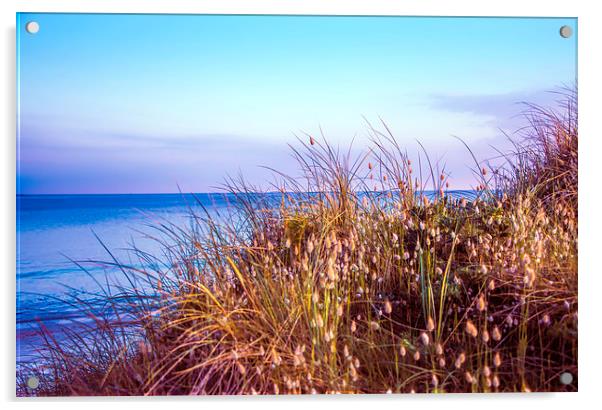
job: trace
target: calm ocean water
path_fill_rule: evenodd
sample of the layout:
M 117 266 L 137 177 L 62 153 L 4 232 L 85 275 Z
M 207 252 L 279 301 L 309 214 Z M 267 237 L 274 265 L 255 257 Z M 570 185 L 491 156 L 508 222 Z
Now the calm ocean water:
M 183 227 L 190 224 L 189 206 L 200 210 L 195 200 L 199 199 L 211 214 L 227 207 L 228 197 L 218 194 L 185 195 L 179 194 L 146 194 L 142 195 L 30 195 L 17 197 L 17 292 L 16 299 L 17 361 L 27 360 L 35 356 L 35 349 L 40 343 L 35 331 L 42 321 L 50 330 L 78 316 L 77 311 L 61 299 L 77 291 L 92 292 L 100 290 L 93 278 L 100 279 L 102 284 L 107 276 L 119 282 L 119 272 L 102 267 L 86 265 L 90 275 L 82 271 L 73 261 L 97 260 L 106 261 L 111 259 L 95 235 L 120 259 L 127 261 L 128 250 L 134 241 L 137 246 L 150 252 L 159 250 L 155 242 L 145 238 L 143 232 L 154 233 L 148 225 L 162 218 Z
M 99 291 L 95 278 L 103 284 L 107 278 L 118 283 L 121 278 L 119 271 L 105 267 L 87 265 L 89 276 L 72 261 L 109 261 L 110 257 L 96 236 L 121 260 L 129 262 L 127 249 L 135 242 L 136 246 L 151 253 L 159 254 L 160 249 L 155 242 L 144 237 L 144 232 L 155 233 L 149 226 L 161 219 L 169 221 L 183 227 L 190 224 L 190 207 L 200 211 L 197 200 L 214 216 L 224 211 L 235 198 L 221 194 L 199 194 L 195 195 L 169 194 L 146 194 L 142 195 L 30 195 L 17 197 L 17 361 L 35 359 L 35 350 L 40 344 L 36 331 L 41 321 L 50 331 L 74 319 L 79 319 L 77 310 L 61 300 L 72 293 Z M 454 191 L 453 196 L 475 196 L 473 191 Z

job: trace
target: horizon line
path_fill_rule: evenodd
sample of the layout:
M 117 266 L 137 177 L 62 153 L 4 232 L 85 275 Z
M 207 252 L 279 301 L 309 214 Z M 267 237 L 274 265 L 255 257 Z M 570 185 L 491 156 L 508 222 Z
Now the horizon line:
M 124 195 L 187 195 L 220 194 L 266 194 L 289 193 L 295 193 L 295 191 L 250 191 L 246 192 L 240 191 L 241 192 L 222 191 L 224 192 L 216 191 L 207 191 L 203 192 L 153 192 L 131 193 L 36 193 L 16 194 L 17 197 L 24 196 L 81 196 Z M 477 191 L 473 188 L 466 188 L 464 189 L 447 189 L 443 191 L 445 192 Z M 371 190 L 365 191 L 352 191 L 355 192 L 385 192 L 396 191 L 400 189 L 393 189 L 389 190 L 383 190 L 375 191 Z M 414 190 L 417 192 L 436 192 L 439 190 L 433 189 L 427 189 L 423 190 Z M 320 191 L 304 191 L 301 193 L 320 193 Z

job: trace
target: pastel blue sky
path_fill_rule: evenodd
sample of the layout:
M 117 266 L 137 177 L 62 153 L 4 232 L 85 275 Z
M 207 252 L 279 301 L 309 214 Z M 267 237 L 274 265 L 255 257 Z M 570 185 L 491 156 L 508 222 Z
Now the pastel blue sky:
M 214 191 L 226 175 L 241 172 L 252 182 L 263 184 L 267 173 L 257 165 L 267 165 L 295 173 L 286 144 L 294 141 L 294 134 L 318 132 L 320 126 L 331 142 L 345 146 L 354 137 L 357 148 L 365 147 L 368 137 L 363 116 L 374 122 L 382 117 L 410 152 L 417 152 L 417 138 L 451 171 L 456 188 L 468 187 L 472 182 L 467 166 L 473 162 L 453 135 L 464 138 L 484 159 L 495 152 L 488 145 L 505 145 L 498 126 L 512 131 L 519 124 L 520 100 L 550 104 L 555 97 L 545 91 L 576 83 L 576 35 L 566 40 L 558 35 L 559 26 L 569 24 L 576 30 L 577 19 L 259 16 L 35 14 L 25 13 L 17 16 L 19 122 L 18 192 L 24 194 L 41 193 L 98 193 L 177 192 L 179 185 L 183 191 Z M 25 31 L 26 22 L 36 20 L 41 30 L 33 36 Z

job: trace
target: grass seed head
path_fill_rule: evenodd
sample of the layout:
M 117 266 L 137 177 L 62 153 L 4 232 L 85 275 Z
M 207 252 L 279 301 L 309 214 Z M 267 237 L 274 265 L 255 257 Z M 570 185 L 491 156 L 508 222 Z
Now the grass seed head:
M 402 346 L 401 344 L 399 350 L 401 357 L 405 357 L 407 352 L 405 347 L 402 343 Z
M 500 341 L 501 339 L 501 333 L 498 327 L 499 326 L 494 326 L 492 333 L 492 337 L 494 341 Z
M 431 332 L 434 331 L 435 327 L 434 321 L 433 321 L 432 317 L 429 317 L 427 321 L 427 331 Z
M 471 336 L 475 338 L 477 337 L 478 333 L 478 331 L 476 327 L 472 321 L 471 320 L 467 320 L 465 328 L 466 328 L 466 332 Z
M 501 366 L 501 356 L 499 352 L 497 352 L 494 354 L 493 363 L 496 368 L 497 368 Z
M 461 352 L 457 357 L 455 361 L 455 365 L 456 369 L 460 369 L 464 363 L 466 359 L 465 353 Z
M 392 312 L 392 305 L 390 301 L 388 300 L 387 300 L 384 305 L 384 312 L 388 315 L 390 315 Z

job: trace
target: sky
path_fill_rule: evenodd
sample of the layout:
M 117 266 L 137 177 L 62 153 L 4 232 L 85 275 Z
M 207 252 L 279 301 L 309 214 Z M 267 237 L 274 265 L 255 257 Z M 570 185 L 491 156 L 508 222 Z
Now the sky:
M 501 130 L 511 133 L 521 126 L 522 101 L 551 106 L 558 97 L 549 91 L 576 84 L 577 19 L 541 18 L 473 18 L 156 15 L 48 14 L 22 13 L 17 16 L 18 120 L 17 194 L 33 194 L 216 192 L 226 176 L 242 175 L 252 183 L 266 188 L 271 179 L 263 165 L 294 175 L 299 170 L 291 158 L 289 144 L 297 144 L 296 136 L 324 134 L 332 145 L 347 148 L 351 141 L 358 152 L 369 145 L 368 121 L 376 124 L 382 119 L 412 156 L 420 150 L 417 141 L 424 143 L 430 157 L 448 170 L 453 189 L 474 186 L 471 170 L 472 157 L 454 135 L 467 142 L 480 159 L 486 160 L 508 144 Z M 571 25 L 575 34 L 566 40 L 559 35 L 561 25 Z M 28 21 L 39 22 L 39 33 L 29 35 L 24 28 Z

